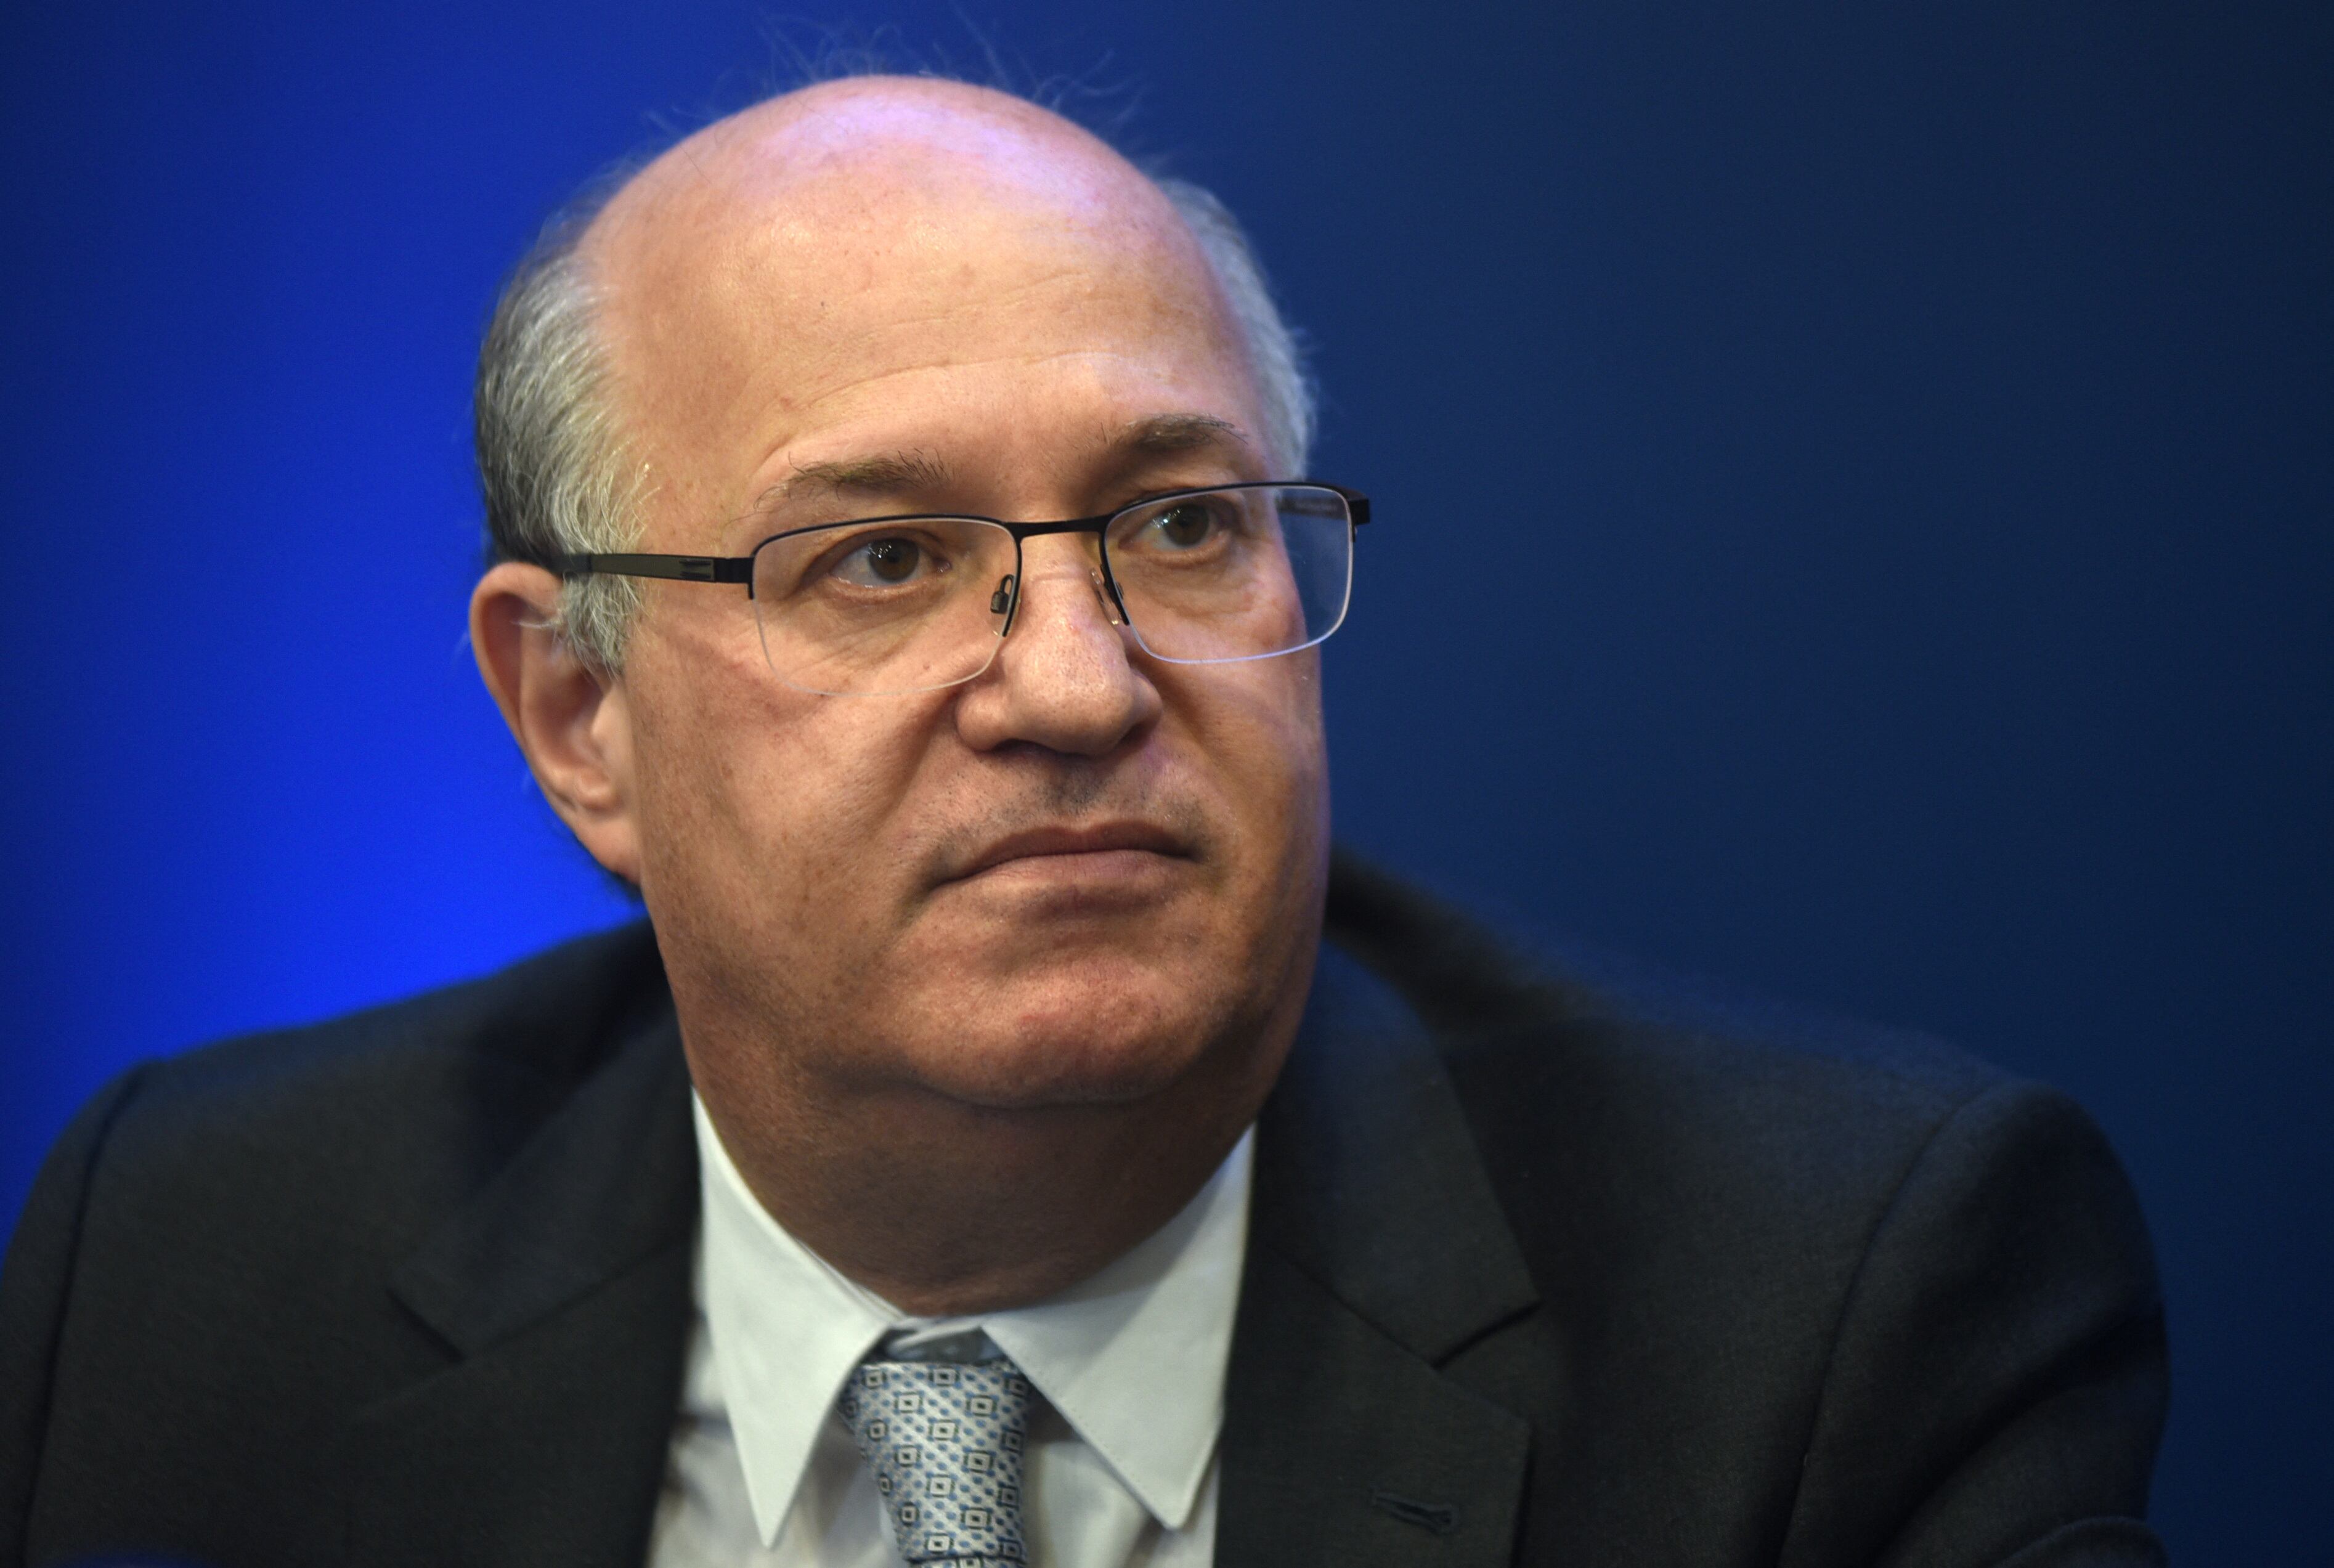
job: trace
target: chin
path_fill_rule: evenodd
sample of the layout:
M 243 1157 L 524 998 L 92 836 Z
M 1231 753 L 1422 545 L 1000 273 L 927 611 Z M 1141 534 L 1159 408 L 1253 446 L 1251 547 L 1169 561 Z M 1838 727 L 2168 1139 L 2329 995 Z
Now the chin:
M 1121 1105 L 1163 1092 L 1200 1068 L 1233 1029 L 1241 1011 L 1235 1000 L 1121 960 L 1069 966 L 1070 972 L 1021 977 L 1021 982 L 976 990 L 990 998 L 974 1016 L 937 1021 L 909 1051 L 909 1070 L 930 1088 L 969 1103 L 998 1109 L 1024 1109 L 1045 1105 Z

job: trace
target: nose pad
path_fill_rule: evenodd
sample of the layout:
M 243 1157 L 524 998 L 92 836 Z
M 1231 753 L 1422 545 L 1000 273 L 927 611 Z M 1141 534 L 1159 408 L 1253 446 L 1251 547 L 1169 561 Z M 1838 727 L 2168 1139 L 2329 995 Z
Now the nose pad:
M 1091 567 L 1087 570 L 1089 580 L 1104 609 L 1106 616 L 1113 625 L 1123 626 L 1128 624 L 1124 606 L 1111 584 L 1098 569 Z
M 1015 603 L 1018 582 L 1016 574 L 1008 573 L 1002 577 L 990 601 L 989 610 L 992 614 L 1005 615 L 1011 611 Z

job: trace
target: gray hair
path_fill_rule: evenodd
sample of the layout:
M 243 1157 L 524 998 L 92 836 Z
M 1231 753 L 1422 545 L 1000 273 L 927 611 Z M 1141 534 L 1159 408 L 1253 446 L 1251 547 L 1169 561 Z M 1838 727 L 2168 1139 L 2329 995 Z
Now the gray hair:
M 641 538 L 647 470 L 627 446 L 616 415 L 609 354 L 597 327 L 598 290 L 583 264 L 578 246 L 592 219 L 622 184 L 613 177 L 549 224 L 501 292 L 483 344 L 475 388 L 475 434 L 490 559 L 546 563 L 558 554 L 636 550 Z M 1247 235 L 1223 204 L 1208 190 L 1181 178 L 1155 178 L 1156 184 L 1190 228 L 1230 308 L 1261 404 L 1263 445 L 1278 477 L 1302 477 L 1314 438 L 1317 404 L 1299 339 L 1282 318 Z M 611 675 L 621 670 L 629 628 L 641 602 L 638 581 L 617 575 L 588 575 L 564 582 L 554 627 L 590 666 Z
M 587 198 L 554 218 L 504 285 L 481 349 L 474 392 L 475 442 L 490 560 L 548 563 L 561 553 L 622 553 L 638 546 L 646 472 L 627 449 L 615 410 L 609 356 L 596 325 L 599 292 L 588 275 L 578 246 L 593 218 L 622 183 L 612 177 Z M 626 632 L 642 598 L 636 579 L 593 574 L 564 581 L 554 628 L 593 669 L 620 670 Z
M 1173 178 L 1153 176 L 1155 185 L 1170 201 L 1197 240 L 1239 331 L 1250 374 L 1259 394 L 1264 429 L 1259 432 L 1276 478 L 1305 477 L 1317 424 L 1317 390 L 1307 367 L 1302 340 L 1281 315 L 1260 263 L 1244 229 L 1218 197 L 1195 183 Z

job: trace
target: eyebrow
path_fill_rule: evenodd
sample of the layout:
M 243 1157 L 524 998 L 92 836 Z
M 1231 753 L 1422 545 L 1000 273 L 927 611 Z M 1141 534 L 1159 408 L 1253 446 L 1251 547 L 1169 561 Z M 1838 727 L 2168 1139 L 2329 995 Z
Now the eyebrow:
M 802 465 L 764 494 L 761 504 L 764 508 L 814 494 L 828 495 L 870 495 L 943 489 L 950 477 L 947 466 L 929 452 L 904 450 Z
M 1176 413 L 1136 420 L 1122 428 L 1111 446 L 1140 453 L 1170 455 L 1201 450 L 1244 447 L 1249 444 L 1247 435 L 1238 426 L 1216 417 L 1194 413 Z

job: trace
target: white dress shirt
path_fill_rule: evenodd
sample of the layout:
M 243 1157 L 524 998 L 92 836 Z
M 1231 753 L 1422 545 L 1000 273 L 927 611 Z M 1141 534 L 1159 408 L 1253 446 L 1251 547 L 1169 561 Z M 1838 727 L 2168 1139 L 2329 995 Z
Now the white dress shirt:
M 1212 1558 L 1223 1383 L 1246 1242 L 1253 1129 L 1175 1218 L 1096 1275 L 1044 1303 L 970 1317 L 924 1320 L 903 1313 L 838 1273 L 777 1225 L 746 1188 L 699 1102 L 694 1111 L 703 1196 L 695 1269 L 696 1308 L 682 1401 L 648 1555 L 649 1568 L 902 1568 L 886 1507 L 834 1405 L 851 1370 L 880 1345 L 887 1356 L 965 1359 L 989 1344 L 1012 1359 L 1037 1389 L 1025 1464 L 1024 1525 L 1033 1568 L 1207 1568 Z

